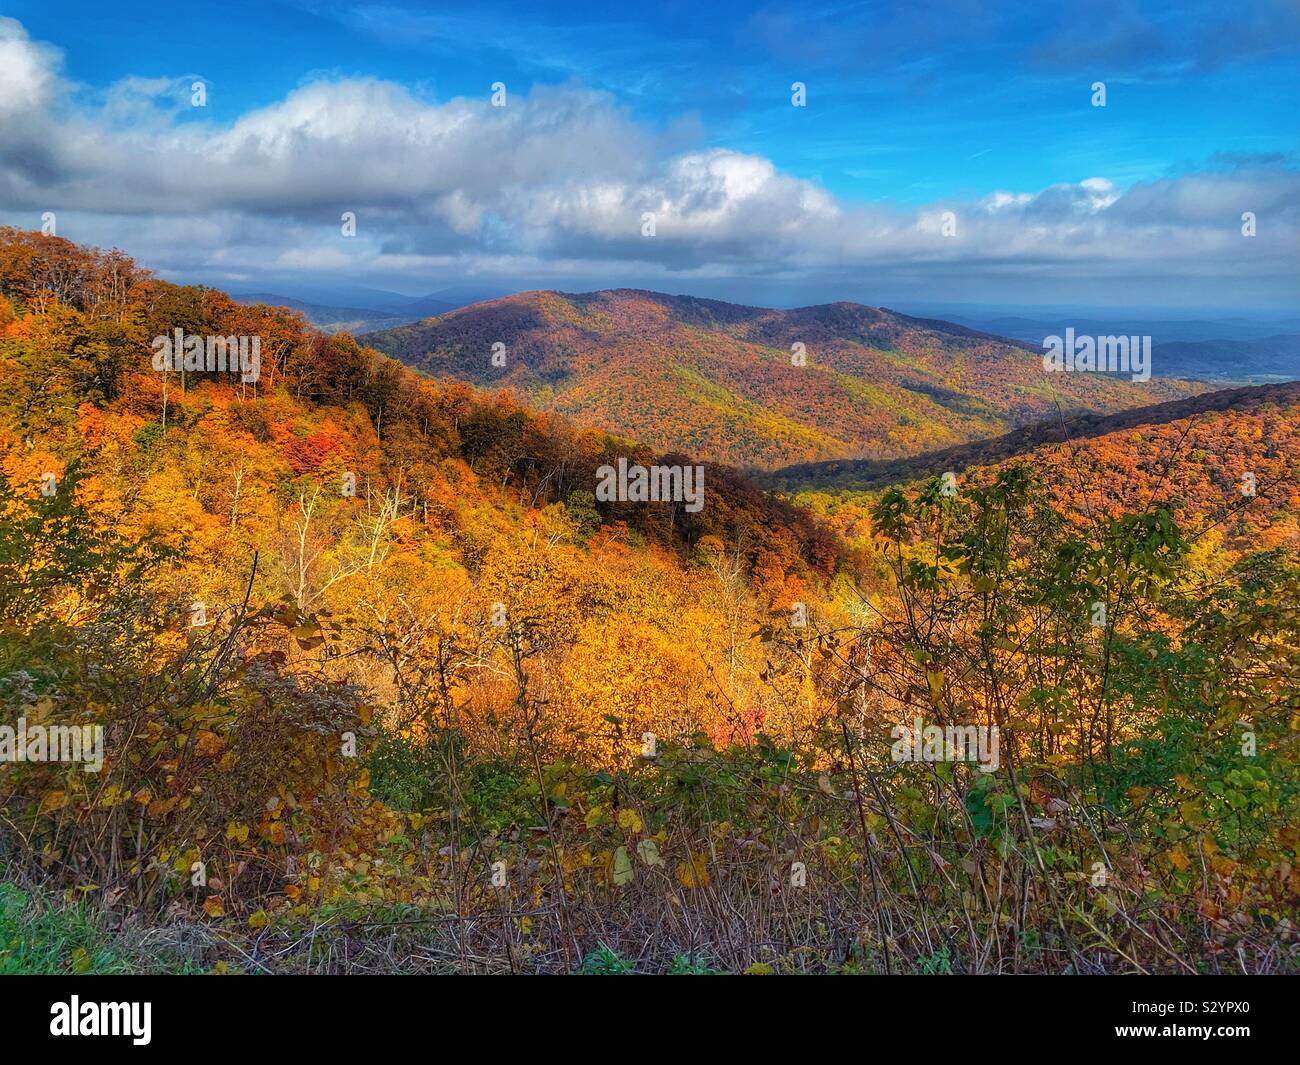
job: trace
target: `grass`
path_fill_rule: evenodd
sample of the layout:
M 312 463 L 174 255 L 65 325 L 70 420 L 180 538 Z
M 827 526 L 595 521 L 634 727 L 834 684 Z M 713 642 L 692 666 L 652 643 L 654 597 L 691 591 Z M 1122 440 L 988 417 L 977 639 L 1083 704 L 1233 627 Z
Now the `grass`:
M 0 975 L 178 973 L 199 971 L 192 960 L 169 944 L 159 949 L 150 949 L 147 937 L 133 931 L 112 931 L 97 907 L 83 898 L 72 901 L 28 891 L 13 882 L 0 880 Z
M 0 880 L 0 975 L 233 974 L 248 972 L 455 972 L 449 951 L 436 951 L 417 965 L 399 957 L 418 946 L 428 950 L 430 933 L 426 925 L 408 942 L 394 943 L 392 930 L 408 922 L 422 927 L 420 910 L 362 915 L 384 917 L 374 938 L 363 934 L 369 923 L 356 914 L 324 913 L 309 937 L 307 928 L 281 928 L 270 936 L 279 956 L 274 966 L 250 958 L 233 936 L 223 935 L 216 929 L 179 923 L 113 928 L 112 916 L 88 896 L 73 900 L 26 889 L 13 881 Z M 648 970 L 603 943 L 584 957 L 577 971 L 585 975 L 631 975 Z M 678 953 L 664 973 L 668 975 L 719 975 L 727 973 L 699 958 Z M 335 951 L 345 939 L 351 952 L 359 953 L 358 965 L 340 964 Z

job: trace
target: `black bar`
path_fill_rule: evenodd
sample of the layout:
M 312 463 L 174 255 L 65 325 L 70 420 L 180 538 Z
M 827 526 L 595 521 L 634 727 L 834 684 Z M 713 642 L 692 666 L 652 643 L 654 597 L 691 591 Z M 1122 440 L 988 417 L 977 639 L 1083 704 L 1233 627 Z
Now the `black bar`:
M 992 1040 L 1084 1050 L 1126 1044 L 1133 1046 L 1205 1044 L 1230 1053 L 1232 1043 L 1279 1042 L 1294 1030 L 1296 984 L 1283 978 L 1203 977 L 1052 978 L 1043 976 L 995 978 L 839 978 L 810 985 L 816 978 L 786 979 L 778 991 L 768 983 L 728 992 L 712 984 L 708 990 L 642 980 L 634 988 L 576 988 L 553 981 L 496 981 L 473 988 L 453 977 L 260 977 L 202 978 L 113 976 L 15 978 L 0 982 L 5 1048 L 48 1049 L 75 1043 L 81 1051 L 115 1043 L 128 1054 L 202 1051 L 205 1061 L 216 1051 L 374 1051 L 390 1039 L 474 1031 L 495 1050 L 509 1048 L 512 1037 L 537 1050 L 553 1028 L 526 1023 L 549 1014 L 581 1025 L 583 1043 L 607 1025 L 611 1037 L 670 1033 L 712 999 L 720 1008 L 715 1038 L 742 1043 L 760 1029 L 806 1035 L 818 1014 L 831 1023 L 841 1000 L 868 1029 L 890 1039 L 944 1041 L 973 1046 Z M 75 995 L 83 1012 L 87 1003 L 149 1003 L 148 1044 L 138 1046 L 131 1036 L 52 1035 L 52 1018 Z M 480 1023 L 494 1015 L 523 1023 Z M 725 1005 L 737 993 L 742 1012 Z M 746 1020 L 739 1034 L 727 1017 Z M 473 996 L 468 1012 L 458 1001 Z

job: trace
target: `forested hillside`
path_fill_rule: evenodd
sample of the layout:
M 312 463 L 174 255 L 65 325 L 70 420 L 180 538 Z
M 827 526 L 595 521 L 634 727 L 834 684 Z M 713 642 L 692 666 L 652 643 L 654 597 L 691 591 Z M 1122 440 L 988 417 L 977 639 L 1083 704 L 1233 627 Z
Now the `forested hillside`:
M 1012 469 L 1031 469 L 1055 511 L 1078 530 L 1161 506 L 1185 529 L 1195 530 L 1198 555 L 1219 562 L 1257 551 L 1277 549 L 1291 555 L 1300 549 L 1300 382 L 1221 391 L 1108 416 L 1080 416 L 1043 423 L 998 438 L 890 462 L 845 461 L 797 466 L 773 473 L 764 482 L 825 519 L 849 544 L 867 544 L 873 535 L 871 515 L 883 491 L 900 484 L 917 487 L 950 473 L 963 490 L 987 485 Z
M 613 290 L 577 295 L 534 291 L 478 304 L 418 323 L 367 335 L 365 342 L 431 374 L 510 389 L 526 403 L 663 448 L 679 447 L 706 459 L 769 469 L 817 459 L 865 456 L 893 459 L 997 434 L 1061 411 L 1111 411 L 1193 394 L 1205 386 L 1170 380 L 1137 381 L 1094 374 L 1043 374 L 1040 349 L 954 325 L 846 302 L 784 311 L 633 290 Z
M 1060 506 L 1075 515 L 1121 515 L 1157 502 L 1168 505 L 1186 522 L 1222 516 L 1221 529 L 1239 538 L 1242 544 L 1296 544 L 1300 496 L 1300 382 L 1224 390 L 1107 416 L 1085 415 L 1051 420 L 999 437 L 904 459 L 878 462 L 850 460 L 792 466 L 764 477 L 764 483 L 790 493 L 865 497 L 892 484 L 916 482 L 948 472 L 984 479 L 1012 463 L 1030 462 Z M 1235 495 L 1240 503 L 1228 513 L 1223 506 Z
M 775 498 L 731 470 L 706 462 L 704 507 L 599 500 L 597 468 L 617 461 L 691 463 L 692 427 L 663 408 L 647 441 L 628 442 L 466 384 L 428 379 L 346 335 L 323 337 L 290 310 L 239 305 L 221 292 L 162 283 L 124 255 L 3 229 L 0 263 L 0 724 L 102 728 L 102 766 L 12 756 L 0 764 L 0 971 L 384 972 L 1183 972 L 1296 970 L 1300 861 L 1300 573 L 1295 552 L 1295 397 L 1208 411 L 1183 444 L 1177 419 L 938 479 L 839 500 Z M 1007 365 L 1025 354 L 977 337 L 923 352 L 895 316 L 881 316 L 816 361 L 892 351 L 891 360 L 975 373 L 989 356 L 1027 417 L 1040 387 Z M 784 391 L 775 351 L 812 322 L 735 320 L 714 307 L 694 310 L 730 360 L 748 352 Z M 157 367 L 158 339 L 185 335 L 260 338 L 257 379 L 218 370 Z M 898 728 L 917 722 L 994 737 L 981 762 L 899 756 Z M 525 316 L 530 336 L 571 314 L 588 330 L 611 298 L 540 297 L 546 317 L 527 301 L 498 301 L 498 313 Z M 625 295 L 663 347 L 661 303 Z M 576 334 L 559 325 L 550 353 L 558 360 Z M 1078 403 L 1128 402 L 1102 385 Z M 1257 492 L 1243 495 L 1238 468 L 1257 474 Z M 491 329 L 458 342 L 477 352 Z

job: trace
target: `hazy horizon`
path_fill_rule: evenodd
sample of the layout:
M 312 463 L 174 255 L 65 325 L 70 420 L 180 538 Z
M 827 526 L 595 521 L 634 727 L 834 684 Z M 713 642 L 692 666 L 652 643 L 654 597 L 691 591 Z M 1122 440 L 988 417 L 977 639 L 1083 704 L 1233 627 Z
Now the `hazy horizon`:
M 1258 308 L 1236 305 L 1154 305 L 960 301 L 928 299 L 878 300 L 868 294 L 857 297 L 833 295 L 825 299 L 769 301 L 746 297 L 743 292 L 730 296 L 643 283 L 571 286 L 539 283 L 504 286 L 466 284 L 440 286 L 436 283 L 406 291 L 340 283 L 335 287 L 302 282 L 270 280 L 260 287 L 231 286 L 227 291 L 236 296 L 267 294 L 305 302 L 379 310 L 384 308 L 364 303 L 367 295 L 416 301 L 437 298 L 442 294 L 459 295 L 461 291 L 492 290 L 474 302 L 536 291 L 551 291 L 572 296 L 613 289 L 642 290 L 666 296 L 711 299 L 743 306 L 788 309 L 845 302 L 890 309 L 915 316 L 930 317 L 942 311 L 1004 317 L 1055 314 L 1066 314 L 1084 317 L 1113 316 L 1167 317 L 1171 321 L 1219 320 L 1239 317 L 1247 321 L 1300 320 L 1300 306 Z M 179 278 L 178 283 L 204 284 L 213 287 L 225 287 L 199 278 Z

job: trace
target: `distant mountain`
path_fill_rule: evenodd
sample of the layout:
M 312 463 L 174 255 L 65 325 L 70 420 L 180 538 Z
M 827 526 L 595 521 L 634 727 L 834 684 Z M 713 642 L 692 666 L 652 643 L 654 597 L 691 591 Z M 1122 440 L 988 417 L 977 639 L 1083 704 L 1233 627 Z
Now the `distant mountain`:
M 336 282 L 327 284 L 295 283 L 282 285 L 268 284 L 263 293 L 280 292 L 282 298 L 328 307 L 355 308 L 367 308 L 385 314 L 405 314 L 427 303 L 431 313 L 440 313 L 451 308 L 465 305 L 487 296 L 472 296 L 465 298 L 436 292 L 418 296 L 413 296 L 387 290 Z M 500 292 L 491 292 L 493 296 L 504 294 Z
M 515 289 L 504 289 L 497 287 L 468 284 L 461 284 L 436 291 L 421 299 L 435 299 L 455 307 L 461 307 L 476 303 L 504 297 L 521 288 L 527 288 L 531 286 L 522 285 Z
M 1196 454 L 1206 449 L 1204 439 L 1184 439 L 1186 458 L 1203 468 L 1212 458 L 1225 468 L 1225 483 L 1238 484 L 1243 471 L 1251 469 L 1263 485 L 1265 467 L 1274 461 L 1289 467 L 1291 482 L 1300 474 L 1300 382 L 1287 382 L 1202 393 L 1195 396 L 1106 415 L 1084 414 L 1047 420 L 1000 436 L 910 457 L 882 461 L 846 460 L 798 464 L 762 476 L 759 481 L 766 487 L 783 491 L 870 491 L 952 472 L 959 475 L 968 469 L 993 466 L 1042 449 L 1092 447 L 1092 442 L 1110 440 L 1115 454 L 1127 456 L 1113 480 L 1094 470 L 1096 486 L 1123 484 L 1128 491 L 1145 483 L 1140 473 L 1144 465 L 1151 465 L 1153 477 L 1165 459 L 1160 454 L 1136 445 L 1174 426 L 1174 436 L 1184 436 L 1184 427 L 1199 420 L 1202 434 L 1228 417 L 1238 420 L 1273 410 L 1286 430 L 1271 429 L 1268 445 L 1246 464 L 1237 461 L 1229 448 L 1218 448 L 1214 454 Z
M 981 329 L 1038 344 L 1044 336 L 1062 332 L 1068 326 L 1073 327 L 1077 334 L 1090 333 L 1105 335 L 1120 333 L 1138 333 L 1152 335 L 1154 344 L 1179 340 L 1238 339 L 1260 339 L 1276 334 L 1300 331 L 1300 316 L 1271 314 L 1252 317 L 1237 315 L 1206 316 L 1195 318 L 1174 318 L 1141 311 L 1082 312 L 1078 310 L 1060 309 L 1021 314 L 987 312 L 981 313 L 964 308 L 943 309 L 926 305 L 923 312 Z
M 1153 339 L 1153 373 L 1157 376 L 1189 377 L 1220 383 L 1259 383 L 1300 378 L 1300 317 L 1274 315 L 1254 318 L 1241 316 L 1188 319 L 1155 318 L 1118 314 L 1103 317 L 1070 313 L 1020 315 L 984 315 L 955 311 L 948 316 L 953 321 L 1030 344 L 1039 350 L 1045 336 L 1062 334 L 1068 325 L 1079 335 L 1150 335 Z
M 534 291 L 480 303 L 420 322 L 367 334 L 364 342 L 435 375 L 510 389 L 530 404 L 665 449 L 679 449 L 716 461 L 771 469 L 799 461 L 848 456 L 898 457 L 994 435 L 1041 419 L 1058 408 L 1107 412 L 1193 394 L 1203 388 L 1182 381 L 1131 382 L 1128 378 L 1044 372 L 1039 347 L 951 323 L 850 303 L 776 310 L 635 290 L 608 290 L 581 294 Z
M 300 312 L 312 324 L 329 333 L 347 332 L 354 334 L 395 327 L 455 309 L 457 304 L 430 297 L 397 297 L 405 303 L 384 308 L 330 305 L 267 292 L 238 293 L 232 297 L 241 304 L 265 304 L 271 306 L 283 306 Z
M 1300 379 L 1300 334 L 1285 334 L 1254 339 L 1234 340 L 1220 339 L 1181 341 L 1153 345 L 1152 366 L 1187 377 L 1228 382 L 1244 381 L 1263 382 L 1269 380 L 1282 381 Z

